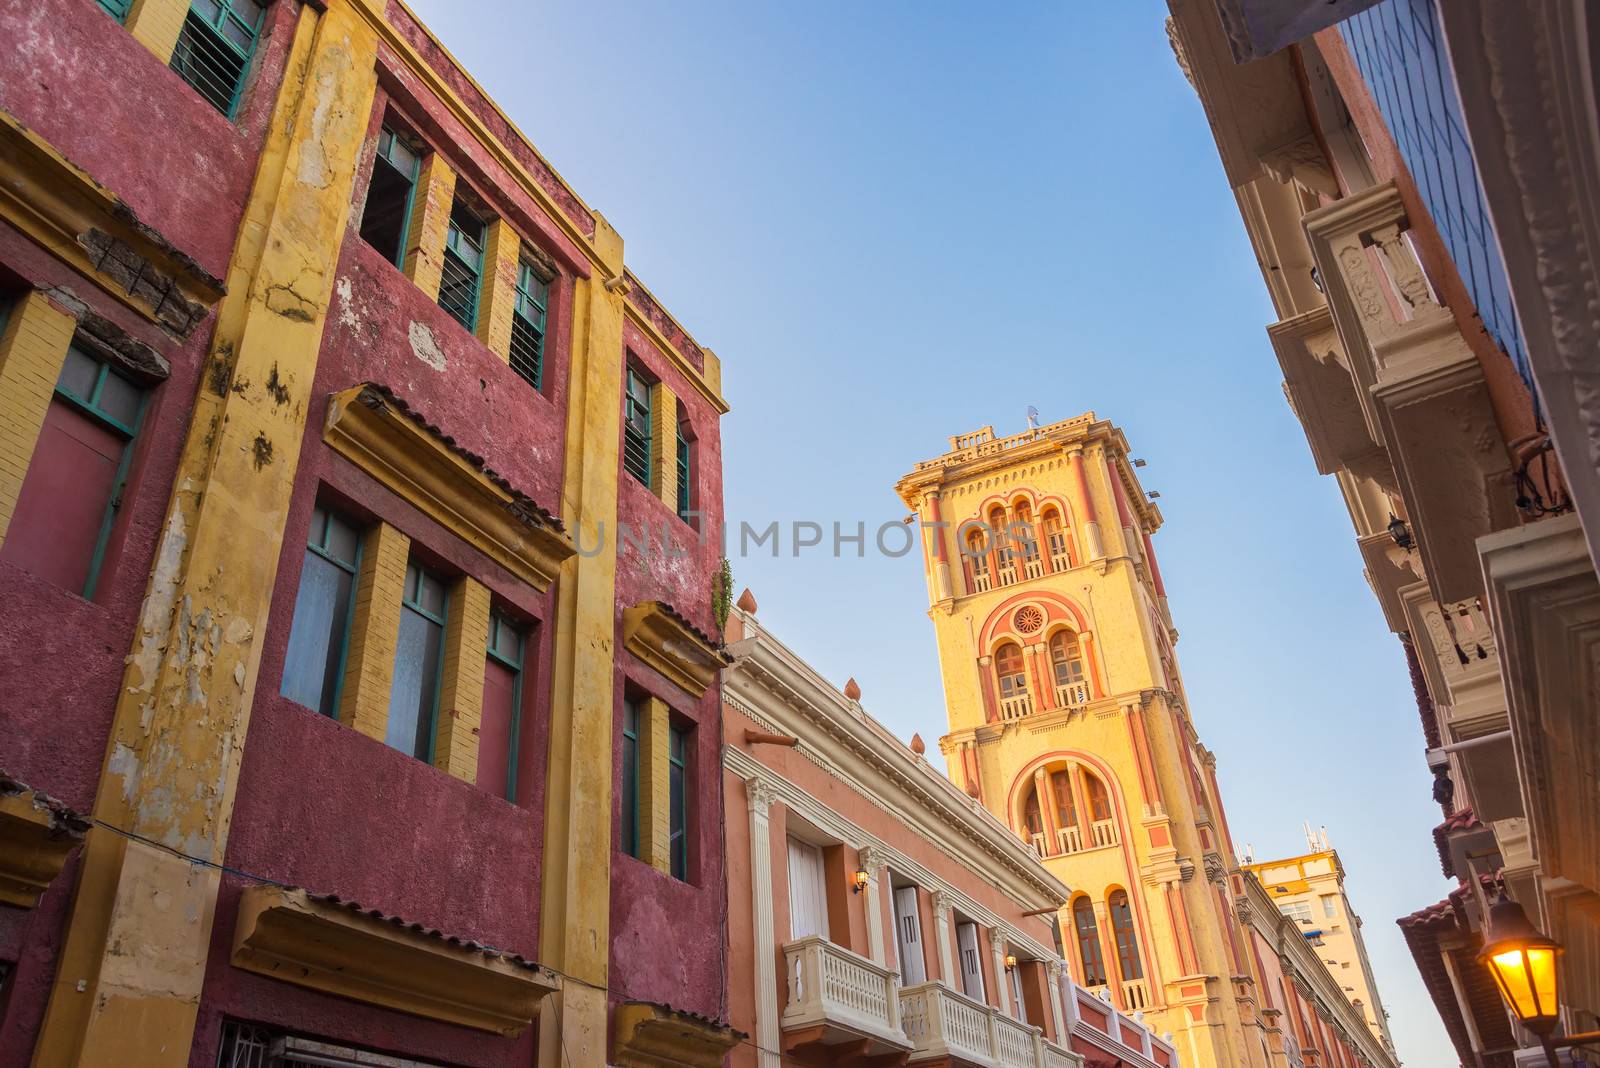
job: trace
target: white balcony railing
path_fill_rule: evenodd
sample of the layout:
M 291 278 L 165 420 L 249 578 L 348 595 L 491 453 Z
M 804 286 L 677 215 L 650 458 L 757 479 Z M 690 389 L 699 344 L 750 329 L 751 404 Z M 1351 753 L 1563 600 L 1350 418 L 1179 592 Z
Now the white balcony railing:
M 1090 824 L 1091 848 L 1110 846 L 1118 843 L 1118 835 L 1114 819 L 1107 818 L 1094 821 Z
M 900 991 L 903 1027 L 912 1045 L 913 1062 L 936 1057 L 950 1058 L 985 1068 L 1081 1068 L 1081 1058 L 1043 1039 L 1042 1029 L 1019 1022 L 998 1009 L 973 1000 L 934 981 Z
M 781 1024 L 785 1031 L 821 1026 L 842 1032 L 842 1037 L 853 1035 L 868 1037 L 901 1051 L 908 1045 L 902 1028 L 894 972 L 817 935 L 793 941 L 784 947 L 789 993 Z
M 1014 696 L 1001 699 L 1000 704 L 1001 718 L 1006 720 L 1017 719 L 1032 714 L 1031 696 L 1024 692 Z
M 1133 980 L 1124 981 L 1121 986 L 1125 1008 L 1127 1012 L 1135 1012 L 1142 1011 L 1148 1008 L 1151 1002 L 1150 990 L 1148 980 L 1141 978 Z
M 1083 851 L 1083 840 L 1081 830 L 1077 825 L 1059 828 L 1057 833 L 1061 854 L 1073 854 Z
M 1087 683 L 1081 680 L 1055 686 L 1055 697 L 1058 707 L 1073 708 L 1080 707 L 1089 703 L 1089 695 Z

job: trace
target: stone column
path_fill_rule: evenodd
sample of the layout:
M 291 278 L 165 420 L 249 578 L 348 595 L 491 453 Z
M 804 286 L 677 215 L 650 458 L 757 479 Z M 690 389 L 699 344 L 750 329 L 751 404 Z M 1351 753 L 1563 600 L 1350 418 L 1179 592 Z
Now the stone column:
M 1033 776 L 1036 794 L 1040 807 L 1042 827 L 1045 838 L 1045 852 L 1050 855 L 1061 851 L 1054 803 L 1050 788 L 1049 775 L 1044 767 L 1036 768 Z
M 1105 554 L 1095 507 L 1089 489 L 1083 463 L 1083 450 L 1081 446 L 1075 446 L 1069 449 L 1069 461 L 1073 477 L 1074 502 L 1077 507 L 1079 519 L 1083 527 L 1086 546 L 1090 561 L 1102 559 Z
M 1049 991 L 1049 1004 L 1053 1028 L 1053 1040 L 1059 1044 L 1066 1045 L 1068 1040 L 1062 1005 L 1062 990 L 1063 964 L 1058 961 L 1047 961 L 1045 966 Z
M 993 968 L 997 987 L 997 1003 L 1000 1010 L 1008 1015 L 1014 1015 L 1011 1008 L 1011 983 L 1010 976 L 1005 966 L 1007 943 L 999 930 L 991 930 L 991 944 Z
M 758 777 L 745 780 L 750 823 L 751 883 L 755 970 L 755 996 L 757 1063 L 760 1068 L 781 1068 L 777 975 L 769 813 L 770 806 L 776 799 L 776 790 Z
M 880 875 L 885 865 L 882 851 L 870 845 L 860 850 L 859 859 L 862 868 L 867 874 L 867 883 L 864 892 L 869 949 L 872 961 L 880 965 L 886 965 L 887 961 L 880 892 Z

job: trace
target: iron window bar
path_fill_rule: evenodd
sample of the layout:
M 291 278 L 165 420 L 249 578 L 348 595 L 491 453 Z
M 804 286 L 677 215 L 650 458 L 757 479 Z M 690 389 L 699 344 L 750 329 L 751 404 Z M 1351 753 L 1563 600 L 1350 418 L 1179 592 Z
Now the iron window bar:
M 479 292 L 483 258 L 484 224 L 458 201 L 451 212 L 444 252 L 438 301 L 440 306 L 470 332 L 476 329 Z
M 547 282 L 533 271 L 531 264 L 523 262 L 519 264 L 509 357 L 510 367 L 536 390 L 542 390 L 542 360 L 544 352 L 549 291 Z
M 692 495 L 690 477 L 690 441 L 685 436 L 681 422 L 677 431 L 676 453 L 677 475 L 677 515 L 686 523 L 691 522 Z
M 171 60 L 171 68 L 230 120 L 234 116 L 266 9 L 254 0 L 193 0 L 184 21 Z
M 638 373 L 629 367 L 626 378 L 623 461 L 625 469 L 649 489 L 652 484 L 650 466 L 651 432 L 650 387 Z

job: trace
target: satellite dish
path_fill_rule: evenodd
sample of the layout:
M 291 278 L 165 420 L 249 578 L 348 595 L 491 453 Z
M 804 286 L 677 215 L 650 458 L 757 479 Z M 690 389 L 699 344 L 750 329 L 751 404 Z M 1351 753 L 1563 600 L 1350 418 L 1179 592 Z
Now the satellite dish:
M 1030 405 L 1027 409 L 1028 428 L 1033 429 L 1039 427 L 1039 414 L 1037 408 Z

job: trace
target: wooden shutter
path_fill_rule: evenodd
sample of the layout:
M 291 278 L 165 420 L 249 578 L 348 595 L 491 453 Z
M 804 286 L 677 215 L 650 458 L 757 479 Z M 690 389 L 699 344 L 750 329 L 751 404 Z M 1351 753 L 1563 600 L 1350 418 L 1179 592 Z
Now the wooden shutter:
M 980 957 L 978 933 L 976 923 L 964 922 L 957 925 L 957 938 L 959 950 L 962 990 L 969 997 L 980 1002 L 986 1001 Z
M 788 856 L 791 939 L 799 939 L 814 935 L 827 936 L 826 903 L 822 853 L 819 847 L 789 837 L 788 842 Z
M 902 984 L 908 986 L 921 985 L 927 979 L 916 887 L 908 886 L 894 890 L 894 908 Z

